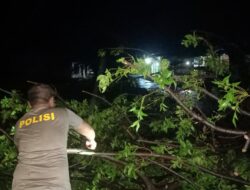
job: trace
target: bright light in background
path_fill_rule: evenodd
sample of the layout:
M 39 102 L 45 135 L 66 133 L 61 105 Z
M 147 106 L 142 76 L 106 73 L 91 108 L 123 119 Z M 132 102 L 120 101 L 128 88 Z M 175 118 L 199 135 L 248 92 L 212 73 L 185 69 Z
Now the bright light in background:
M 190 65 L 190 61 L 186 61 L 185 64 L 185 65 L 189 66 Z
M 149 66 L 147 67 L 150 67 L 151 74 L 157 73 L 160 72 L 160 67 L 161 59 L 163 59 L 159 56 L 151 56 L 153 57 L 148 56 L 146 57 L 144 57 L 145 64 Z M 156 89 L 160 87 L 155 83 L 152 81 L 144 79 L 143 76 L 137 77 L 139 76 L 135 76 L 135 80 L 137 87 L 145 89 Z
M 145 63 L 147 64 L 151 64 L 153 60 L 153 58 L 152 57 L 149 57 L 145 58 Z
M 159 72 L 160 67 L 160 63 L 161 57 L 147 57 L 144 59 L 145 63 L 146 64 L 151 66 L 151 73 L 155 73 Z

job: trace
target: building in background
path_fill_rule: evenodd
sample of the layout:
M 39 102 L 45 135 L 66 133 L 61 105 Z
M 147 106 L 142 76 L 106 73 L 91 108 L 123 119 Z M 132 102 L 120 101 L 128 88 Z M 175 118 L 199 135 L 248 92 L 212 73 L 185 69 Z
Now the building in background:
M 71 65 L 71 77 L 72 79 L 81 80 L 85 80 L 92 79 L 95 75 L 94 71 L 93 70 L 90 66 L 90 65 L 85 64 L 81 62 L 72 62 Z

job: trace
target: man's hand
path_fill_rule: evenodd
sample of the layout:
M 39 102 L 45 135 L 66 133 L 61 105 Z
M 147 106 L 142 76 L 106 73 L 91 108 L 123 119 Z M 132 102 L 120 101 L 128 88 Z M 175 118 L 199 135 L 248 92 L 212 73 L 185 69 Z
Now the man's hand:
M 97 144 L 95 140 L 87 140 L 86 143 L 86 147 L 91 150 L 95 150 L 97 145 Z
M 95 149 L 97 145 L 96 141 L 95 140 L 95 132 L 93 128 L 87 123 L 83 121 L 80 125 L 76 130 L 77 132 L 86 137 L 87 141 L 86 142 L 86 147 L 91 150 L 95 150 Z

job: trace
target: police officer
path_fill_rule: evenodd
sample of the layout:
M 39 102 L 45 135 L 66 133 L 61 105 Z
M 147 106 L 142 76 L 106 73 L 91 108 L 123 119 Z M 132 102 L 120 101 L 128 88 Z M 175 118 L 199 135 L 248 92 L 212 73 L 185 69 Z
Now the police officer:
M 72 128 L 87 138 L 86 144 L 87 148 L 94 150 L 96 147 L 95 132 L 91 126 L 80 117 L 70 110 L 66 108 L 59 108 L 55 107 L 55 99 L 56 93 L 49 85 L 43 84 L 35 84 L 28 92 L 28 99 L 31 110 L 18 120 L 16 124 L 16 131 L 14 139 L 18 150 L 18 163 L 15 170 L 12 185 L 12 190 L 69 190 L 71 189 L 69 177 L 67 151 L 67 142 L 68 130 Z

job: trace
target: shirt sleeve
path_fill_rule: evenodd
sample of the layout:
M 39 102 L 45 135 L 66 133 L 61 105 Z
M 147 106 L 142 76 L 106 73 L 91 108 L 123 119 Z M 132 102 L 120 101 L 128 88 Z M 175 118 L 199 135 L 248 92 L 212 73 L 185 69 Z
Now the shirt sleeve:
M 72 111 L 68 109 L 67 110 L 66 108 L 69 121 L 69 124 L 70 128 L 77 129 L 81 126 L 79 125 L 83 123 L 83 119 Z

